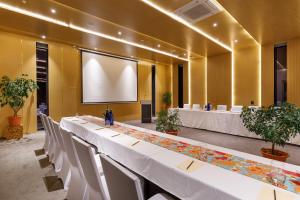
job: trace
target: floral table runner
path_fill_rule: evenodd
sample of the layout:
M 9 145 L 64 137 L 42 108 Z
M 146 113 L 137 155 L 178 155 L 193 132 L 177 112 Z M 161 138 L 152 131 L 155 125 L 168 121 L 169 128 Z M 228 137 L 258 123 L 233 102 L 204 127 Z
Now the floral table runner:
M 197 159 L 233 172 L 235 172 L 281 188 L 300 195 L 300 174 L 293 172 L 285 170 L 272 166 L 253 161 L 229 154 L 194 145 L 168 138 L 167 138 L 153 134 L 142 132 L 138 130 L 115 124 L 109 128 L 117 132 L 122 133 L 140 140 L 154 144 L 172 151 L 186 155 L 195 159 Z M 94 119 L 90 117 L 79 117 L 82 119 L 95 124 L 105 127 L 104 120 L 100 119 Z

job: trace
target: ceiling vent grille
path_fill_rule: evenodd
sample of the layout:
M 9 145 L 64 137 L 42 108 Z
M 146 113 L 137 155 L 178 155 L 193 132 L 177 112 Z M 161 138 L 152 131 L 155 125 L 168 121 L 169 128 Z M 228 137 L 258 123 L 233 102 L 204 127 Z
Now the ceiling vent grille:
M 175 11 L 175 14 L 189 22 L 193 24 L 208 17 L 216 14 L 221 11 L 221 9 L 210 1 L 211 0 L 194 0 L 192 1 L 180 8 Z

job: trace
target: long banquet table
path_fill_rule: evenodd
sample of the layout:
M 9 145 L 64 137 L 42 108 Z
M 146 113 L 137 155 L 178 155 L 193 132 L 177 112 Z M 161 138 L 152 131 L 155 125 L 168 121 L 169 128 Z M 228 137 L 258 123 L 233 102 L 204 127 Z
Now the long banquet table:
M 188 109 L 183 109 L 179 108 L 179 116 L 183 126 L 186 127 L 201 129 L 206 130 L 223 133 L 241 136 L 248 137 L 257 138 L 261 138 L 253 133 L 248 131 L 243 124 L 242 120 L 240 117 L 240 113 L 225 111 L 208 111 Z M 293 139 L 289 143 L 300 145 L 300 134 Z
M 154 131 L 124 124 L 116 122 L 114 126 L 108 129 L 104 125 L 103 119 L 90 116 L 81 116 L 79 117 L 66 117 L 61 120 L 61 127 L 72 131 L 75 135 L 96 146 L 99 152 L 104 153 L 120 163 L 174 195 L 181 199 L 194 200 L 204 199 L 209 200 L 253 199 L 262 200 L 273 199 L 273 191 L 276 190 L 277 196 L 277 200 L 286 199 L 284 200 L 296 199 L 300 200 L 300 186 L 292 185 L 291 178 L 300 178 L 300 167 L 294 165 L 273 161 L 260 157 L 224 148 L 181 137 L 169 135 Z M 267 169 L 277 169 L 276 167 L 283 168 L 287 178 L 284 187 L 277 187 L 269 183 L 264 179 L 260 180 L 256 178 Z M 201 160 L 203 155 L 210 155 L 205 153 L 212 153 L 219 158 L 205 157 L 206 162 Z M 251 174 L 241 166 L 246 165 Z M 188 169 L 187 165 L 191 165 L 192 161 L 194 166 Z M 237 173 L 237 169 L 244 169 L 242 170 Z

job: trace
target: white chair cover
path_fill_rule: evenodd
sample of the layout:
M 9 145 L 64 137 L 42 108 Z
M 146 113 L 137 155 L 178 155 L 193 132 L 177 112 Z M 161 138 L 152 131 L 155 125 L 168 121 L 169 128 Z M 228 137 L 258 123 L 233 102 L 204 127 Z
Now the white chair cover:
M 258 106 L 249 106 L 250 109 L 257 110 L 261 108 Z
M 190 104 L 184 104 L 184 107 L 182 108 L 186 109 L 190 109 L 190 107 L 191 109 Z
M 242 112 L 242 110 L 243 106 L 239 106 L 241 105 L 237 106 L 232 106 L 231 111 L 231 112 L 235 112 L 238 113 Z
M 89 144 L 78 138 L 74 136 L 72 137 L 74 145 L 74 146 L 78 156 L 79 161 L 82 167 L 83 173 L 85 177 L 87 184 L 87 189 L 89 200 L 107 200 L 109 199 L 107 186 L 105 180 L 105 178 L 101 179 L 101 174 L 99 170 L 95 159 L 99 159 L 100 160 L 99 156 L 95 157 L 96 153 L 94 148 Z
M 195 110 L 200 110 L 201 109 L 200 104 L 193 104 L 192 109 Z
M 143 185 L 144 181 L 143 178 L 135 174 L 108 157 L 104 155 L 100 154 L 101 161 L 105 178 L 107 183 L 109 193 L 111 200 L 129 199 L 132 200 L 144 200 Z
M 161 193 L 160 193 L 158 194 L 157 194 L 148 199 L 149 200 L 173 200 L 175 199 L 165 194 Z
M 227 111 L 227 105 L 217 105 L 217 111 Z
M 55 163 L 55 168 L 58 175 L 62 180 L 64 184 L 64 189 L 66 189 L 67 190 L 69 183 L 71 173 L 70 168 L 70 167 L 66 152 L 65 147 L 61 133 L 61 131 L 60 126 L 58 122 L 53 121 L 53 125 L 54 131 L 58 140 L 57 150 L 58 149 L 59 149 L 59 153 L 57 161 Z
M 55 146 L 55 142 L 54 135 L 51 123 L 51 119 L 47 116 L 45 118 L 45 122 L 48 132 L 49 138 L 49 142 L 48 151 L 49 161 L 53 163 L 54 159 Z
M 46 115 L 42 114 L 44 113 L 39 113 L 40 118 L 44 129 L 45 135 L 45 141 L 43 147 L 44 150 L 46 155 L 48 154 L 49 142 L 49 135 L 45 120 Z
M 81 166 L 76 153 L 75 152 L 75 148 L 72 139 L 72 133 L 62 128 L 61 133 L 65 147 L 69 162 L 71 171 L 71 177 L 66 199 L 75 200 L 81 200 L 86 199 L 86 190 L 87 186 L 82 170 Z

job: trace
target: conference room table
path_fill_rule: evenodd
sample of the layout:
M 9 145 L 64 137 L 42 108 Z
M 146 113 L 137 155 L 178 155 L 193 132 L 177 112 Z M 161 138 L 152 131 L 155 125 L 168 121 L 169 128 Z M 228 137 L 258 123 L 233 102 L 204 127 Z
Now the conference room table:
M 166 191 L 181 199 L 192 200 L 230 200 L 234 199 L 257 200 L 261 200 L 274 199 L 274 193 L 277 200 L 281 200 L 300 199 L 300 186 L 293 183 L 293 181 L 300 181 L 300 167 L 295 165 L 274 161 L 261 157 L 193 140 L 146 129 L 117 122 L 112 127 L 105 127 L 103 119 L 91 116 L 62 117 L 60 125 L 82 139 L 94 145 L 100 153 L 106 154 L 118 162 L 157 185 Z M 284 174 L 284 180 L 281 185 L 276 185 L 274 181 L 270 181 L 267 177 L 275 172 L 280 175 Z M 268 172 L 268 176 L 264 173 Z
M 217 110 L 210 111 L 198 110 L 181 108 L 177 108 L 179 111 L 179 116 L 183 126 L 185 127 L 201 129 L 228 134 L 241 136 L 255 138 L 262 138 L 253 133 L 248 131 L 244 125 L 240 116 L 241 113 L 237 112 L 223 111 L 215 111 Z M 300 133 L 297 136 L 289 141 L 289 143 L 300 145 Z M 172 111 L 175 108 L 171 108 Z

